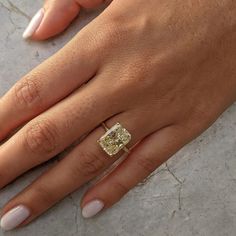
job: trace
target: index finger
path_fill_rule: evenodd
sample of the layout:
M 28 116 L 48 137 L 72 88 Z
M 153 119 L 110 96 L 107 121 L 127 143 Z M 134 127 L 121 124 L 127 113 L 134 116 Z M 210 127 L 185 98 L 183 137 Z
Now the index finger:
M 8 135 L 12 131 L 25 122 L 30 120 L 49 108 L 56 103 L 67 96 L 92 77 L 96 72 L 98 66 L 99 54 L 92 53 L 95 48 L 93 45 L 93 41 L 89 39 L 87 32 L 80 32 L 77 37 L 61 50 L 43 63 L 34 69 L 15 84 L 0 100 L 0 121 L 1 119 L 0 128 L 0 141 Z

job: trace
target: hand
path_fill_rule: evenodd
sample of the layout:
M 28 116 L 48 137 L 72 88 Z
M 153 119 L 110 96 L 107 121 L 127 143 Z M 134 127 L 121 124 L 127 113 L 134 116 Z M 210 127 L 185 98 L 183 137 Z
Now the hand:
M 236 100 L 236 47 L 235 43 L 236 5 L 233 1 L 225 0 L 219 5 L 213 0 L 201 2 L 197 1 L 167 1 L 147 0 L 144 5 L 142 0 L 116 0 L 104 12 L 85 28 L 68 44 L 61 50 L 21 79 L 0 101 L 0 135 L 2 140 L 15 130 L 22 127 L 0 147 L 0 187 L 4 186 L 26 171 L 48 160 L 65 149 L 85 135 L 84 139 L 62 160 L 7 203 L 3 210 L 1 224 L 3 228 L 8 229 L 27 224 L 67 195 L 99 175 L 121 157 L 122 151 L 110 158 L 96 142 L 105 133 L 100 124 L 104 121 L 109 128 L 119 121 L 132 135 L 132 140 L 127 146 L 133 150 L 118 167 L 88 190 L 81 203 L 83 217 L 90 217 L 102 210 L 110 207 L 118 201 L 130 190 L 186 144 L 210 126 L 226 108 Z

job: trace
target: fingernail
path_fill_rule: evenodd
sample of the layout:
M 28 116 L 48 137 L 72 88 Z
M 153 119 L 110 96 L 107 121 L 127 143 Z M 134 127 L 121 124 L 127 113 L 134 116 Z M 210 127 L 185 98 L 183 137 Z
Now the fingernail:
M 93 200 L 95 201 L 92 201 L 85 205 L 82 210 L 82 216 L 85 218 L 89 218 L 94 216 L 102 210 L 104 206 L 104 203 L 102 201 L 98 200 Z
M 1 219 L 0 224 L 1 228 L 6 231 L 11 230 L 15 228 L 28 218 L 30 214 L 30 212 L 28 208 L 22 205 L 20 205 L 16 207 L 7 212 Z
M 44 16 L 44 10 L 42 7 L 35 15 L 30 22 L 28 26 L 24 32 L 23 34 L 23 38 L 25 39 L 29 38 L 33 35 L 40 25 L 42 20 Z

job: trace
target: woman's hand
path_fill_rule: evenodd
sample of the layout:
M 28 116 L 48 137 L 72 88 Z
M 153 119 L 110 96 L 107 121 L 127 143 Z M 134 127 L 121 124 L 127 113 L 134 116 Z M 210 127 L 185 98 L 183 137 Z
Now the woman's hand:
M 81 203 L 83 217 L 91 217 L 103 209 L 109 208 L 118 201 L 130 190 L 187 143 L 209 127 L 226 108 L 236 100 L 236 35 L 235 31 L 236 21 L 236 2 L 229 0 L 219 1 L 183 1 L 135 0 L 116 0 L 95 20 L 86 27 L 65 47 L 19 81 L 0 101 L 0 135 L 2 140 L 15 130 L 24 125 L 0 147 L 0 187 L 4 186 L 26 171 L 48 160 L 65 149 L 86 134 L 82 142 L 74 147 L 67 156 L 6 204 L 3 210 L 2 227 L 9 230 L 22 223 L 27 224 L 74 190 L 99 175 L 121 157 L 121 152 L 110 158 L 96 142 L 104 133 L 104 129 L 100 125 L 104 120 L 109 128 L 119 121 L 133 136 L 129 147 L 136 145 L 124 161 L 112 172 L 95 184 L 85 195 Z

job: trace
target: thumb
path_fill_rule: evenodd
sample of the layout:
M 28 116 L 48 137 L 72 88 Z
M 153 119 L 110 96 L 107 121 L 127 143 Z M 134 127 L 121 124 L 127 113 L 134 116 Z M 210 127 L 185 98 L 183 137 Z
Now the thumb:
M 72 21 L 78 14 L 81 6 L 87 8 L 94 7 L 104 1 L 102 0 L 46 0 L 44 6 L 34 16 L 26 29 L 23 34 L 23 38 L 28 39 L 26 38 L 31 38 L 35 40 L 44 40 L 56 35 L 60 33 L 65 30 Z

